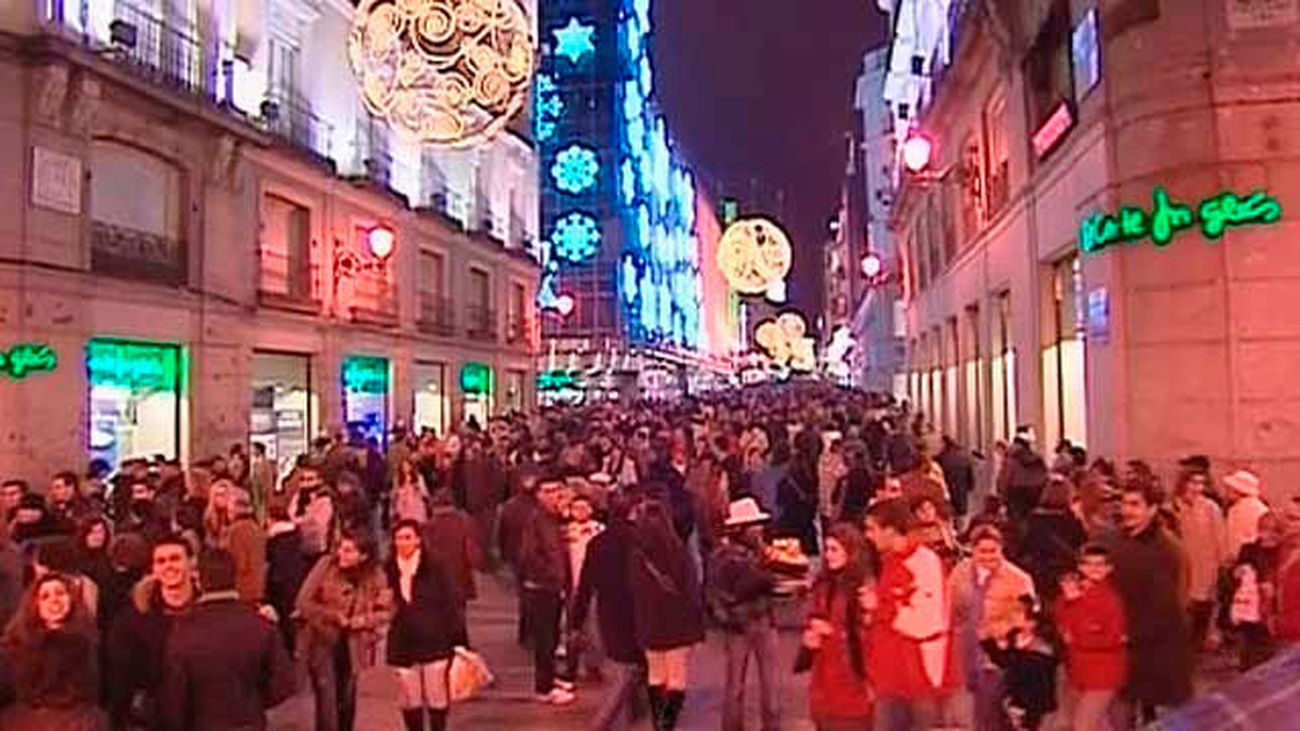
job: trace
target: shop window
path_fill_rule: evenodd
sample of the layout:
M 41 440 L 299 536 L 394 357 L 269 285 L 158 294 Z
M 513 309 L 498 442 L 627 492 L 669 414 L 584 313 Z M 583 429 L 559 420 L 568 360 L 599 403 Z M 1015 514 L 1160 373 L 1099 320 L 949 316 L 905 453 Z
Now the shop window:
M 263 294 L 287 298 L 298 301 L 318 301 L 320 295 L 310 236 L 311 229 L 310 212 L 307 208 L 273 194 L 268 194 L 263 197 L 262 213 L 263 229 L 259 253 L 260 263 L 260 290 Z
M 472 422 L 481 427 L 486 427 L 493 410 L 495 386 L 492 368 L 487 364 L 476 362 L 467 362 L 462 367 L 460 374 L 460 385 L 464 400 L 464 421 L 468 423 Z
M 1087 443 L 1086 347 L 1081 301 L 1083 289 L 1080 258 L 1072 256 L 1052 266 L 1051 303 L 1052 317 L 1048 342 L 1042 352 L 1045 434 L 1045 444 L 1053 446 L 1064 438 L 1081 445 Z
M 1058 109 L 1063 102 L 1074 98 L 1071 65 L 1071 31 L 1068 2 L 1057 0 L 1053 4 L 1039 33 L 1028 53 L 1025 65 L 1025 74 L 1029 113 L 1029 129 L 1031 133 L 1041 128 Z
M 990 99 L 985 109 L 983 118 L 985 149 L 987 154 L 985 169 L 984 196 L 984 205 L 989 219 L 995 216 L 1008 204 L 1010 195 L 1009 166 L 1009 156 L 1006 131 L 1007 121 L 1005 92 L 999 90 Z
M 310 435 L 314 433 L 313 422 L 314 414 L 318 413 L 318 400 L 311 388 L 311 358 L 307 355 L 256 352 L 252 358 L 252 408 L 250 414 L 250 441 L 263 444 L 267 451 L 267 457 L 277 464 L 279 477 L 285 477 L 295 465 L 297 457 L 308 452 Z
M 960 416 L 959 378 L 960 342 L 957 319 L 953 317 L 948 320 L 946 327 L 946 351 L 944 365 L 945 409 L 944 414 L 943 433 L 965 442 L 965 425 Z
M 1015 432 L 1016 424 L 1016 355 L 1012 339 L 1012 325 L 1011 296 L 1008 291 L 997 296 L 994 326 L 994 337 L 992 361 L 992 412 L 994 427 L 993 437 L 997 440 L 1009 443 Z
M 91 263 L 96 272 L 169 284 L 183 284 L 186 280 L 183 228 L 184 175 L 180 169 L 169 161 L 137 148 L 111 141 L 97 140 L 92 143 L 90 165 Z
M 379 357 L 353 356 L 342 361 L 342 378 L 344 417 L 350 439 L 373 440 L 382 447 L 386 445 L 389 417 L 390 368 L 388 359 Z
M 967 446 L 984 447 L 983 405 L 984 400 L 983 351 L 982 347 L 978 305 L 973 305 L 967 308 L 965 315 L 967 348 L 964 369 L 966 404 L 966 439 L 970 441 Z
M 506 383 L 505 396 L 507 409 L 513 412 L 523 412 L 526 404 L 526 390 L 527 376 L 526 372 L 519 370 L 511 370 L 506 372 Z
M 419 433 L 429 429 L 440 436 L 446 434 L 450 420 L 450 393 L 447 381 L 447 365 L 440 363 L 416 362 L 413 372 L 415 386 L 414 401 L 413 428 Z
M 114 466 L 126 459 L 159 455 L 172 459 L 179 457 L 183 402 L 182 383 L 184 363 L 179 345 L 96 338 L 91 340 L 86 346 L 86 362 L 90 404 L 89 451 L 92 458 L 103 459 Z

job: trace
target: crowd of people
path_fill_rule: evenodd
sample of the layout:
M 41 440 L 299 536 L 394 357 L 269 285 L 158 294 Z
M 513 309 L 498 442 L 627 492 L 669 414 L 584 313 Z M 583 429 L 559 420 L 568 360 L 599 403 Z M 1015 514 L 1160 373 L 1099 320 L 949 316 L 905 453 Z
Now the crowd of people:
M 1195 455 L 1180 462 L 1168 493 L 1155 469 L 1138 460 L 1119 467 L 1066 442 L 1044 456 L 1027 428 L 986 457 L 936 433 L 924 417 L 884 396 L 791 383 L 663 404 L 548 409 L 469 425 L 443 437 L 394 427 L 383 444 L 344 432 L 317 440 L 284 476 L 260 443 L 185 465 L 163 458 L 91 463 L 85 473 L 61 472 L 39 489 L 17 478 L 0 483 L 0 727 L 14 731 L 263 729 L 269 710 L 309 680 L 318 731 L 351 731 L 357 724 L 357 679 L 369 667 L 391 668 L 405 729 L 449 729 L 457 665 L 474 641 L 467 610 L 485 573 L 506 577 L 518 594 L 518 641 L 532 652 L 536 702 L 560 707 L 598 686 L 604 700 L 592 728 L 615 728 L 648 714 L 656 731 L 674 729 L 691 698 L 691 653 L 713 632 L 726 659 L 722 731 L 744 729 L 746 677 L 757 674 L 762 731 L 782 730 L 781 685 L 806 675 L 810 716 L 821 731 L 958 727 L 995 731 L 1044 728 L 1049 721 L 1079 731 L 1130 729 L 1190 699 L 1198 661 L 1226 651 L 1247 671 L 1300 635 L 1300 500 L 1271 507 L 1258 477 L 1242 469 L 1215 481 L 1210 460 Z M 793 667 L 781 657 L 780 631 L 792 618 L 803 631 Z

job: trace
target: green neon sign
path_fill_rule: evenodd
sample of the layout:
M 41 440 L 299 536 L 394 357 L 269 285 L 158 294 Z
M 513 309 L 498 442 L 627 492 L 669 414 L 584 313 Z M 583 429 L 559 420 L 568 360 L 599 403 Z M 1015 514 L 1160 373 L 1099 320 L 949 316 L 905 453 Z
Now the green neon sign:
M 462 368 L 460 375 L 460 382 L 462 391 L 468 394 L 486 394 L 492 392 L 492 372 L 491 367 L 485 364 L 476 362 L 467 362 Z
M 388 392 L 389 368 L 387 359 L 376 357 L 355 356 L 346 358 L 342 365 L 342 375 L 345 392 L 357 394 L 384 394 Z
M 105 339 L 92 339 L 86 346 L 88 378 L 91 385 L 120 387 L 132 390 L 177 390 L 179 383 L 180 363 L 180 351 L 177 346 Z
M 43 344 L 20 343 L 11 347 L 6 351 L 0 351 L 0 375 L 6 375 L 15 380 L 20 380 L 24 378 L 30 373 L 53 371 L 57 365 L 57 356 L 50 346 Z
M 1079 230 L 1079 248 L 1086 253 L 1097 252 L 1114 245 L 1150 239 L 1157 247 L 1167 246 L 1177 234 L 1198 226 L 1206 240 L 1218 241 L 1229 228 L 1271 224 L 1280 220 L 1283 208 L 1277 199 L 1263 191 L 1256 191 L 1244 196 L 1229 192 L 1224 192 L 1200 202 L 1196 208 L 1174 201 L 1163 187 L 1153 190 L 1153 206 L 1150 212 L 1135 206 L 1124 206 L 1115 214 L 1095 214 L 1084 220 Z
M 552 370 L 539 373 L 537 377 L 537 390 L 543 392 L 550 392 L 568 390 L 581 390 L 583 385 L 579 371 L 563 370 Z

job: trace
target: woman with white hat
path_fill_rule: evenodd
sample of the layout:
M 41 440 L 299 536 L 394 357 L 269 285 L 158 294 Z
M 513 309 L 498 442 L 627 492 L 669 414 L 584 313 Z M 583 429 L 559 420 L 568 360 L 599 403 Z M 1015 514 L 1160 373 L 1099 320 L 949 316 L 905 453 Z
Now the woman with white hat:
M 1234 561 L 1243 545 L 1255 541 L 1258 537 L 1258 523 L 1260 516 L 1270 511 L 1268 506 L 1261 496 L 1261 484 L 1258 476 L 1247 470 L 1239 470 L 1224 478 L 1223 483 L 1227 487 L 1232 498 L 1232 503 L 1227 512 L 1228 558 Z

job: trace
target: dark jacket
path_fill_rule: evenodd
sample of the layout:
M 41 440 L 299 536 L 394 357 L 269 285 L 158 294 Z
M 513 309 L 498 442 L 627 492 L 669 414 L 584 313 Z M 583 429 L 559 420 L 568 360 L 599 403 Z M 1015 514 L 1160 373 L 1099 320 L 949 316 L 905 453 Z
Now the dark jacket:
M 433 507 L 429 519 L 423 527 L 423 543 L 430 556 L 443 565 L 449 573 L 458 599 L 462 604 L 478 597 L 474 571 L 482 566 L 482 550 L 475 540 L 473 523 L 469 515 L 451 505 Z
M 398 564 L 393 557 L 385 564 L 385 572 L 393 598 L 394 614 L 388 631 L 386 657 L 387 665 L 398 667 L 408 667 L 450 658 L 459 639 L 464 636 L 464 618 L 461 613 L 453 580 L 445 565 L 422 551 L 411 585 L 411 598 L 409 602 L 402 596 Z
M 38 633 L 29 646 L 19 647 L 9 646 L 0 660 L 6 671 L 12 673 L 18 703 L 0 715 L 0 727 L 8 731 L 98 731 L 107 728 L 106 720 L 97 706 L 99 686 L 98 650 L 92 628 L 81 632 L 64 630 Z
M 156 702 L 164 679 L 166 642 L 177 619 L 191 610 L 190 605 L 178 611 L 166 608 L 156 579 L 146 577 L 132 588 L 128 602 L 115 619 L 107 645 L 110 711 L 115 728 L 124 728 L 129 718 L 143 716 L 146 721 L 156 718 Z
M 650 556 L 638 546 L 632 552 L 629 571 L 634 605 L 634 614 L 638 643 L 644 651 L 662 651 L 680 648 L 700 643 L 704 638 L 704 624 L 698 576 L 694 563 L 683 548 L 672 554 Z
M 1129 643 L 1127 698 L 1154 705 L 1178 705 L 1190 697 L 1192 690 L 1192 673 L 1194 660 L 1186 611 L 1188 564 L 1182 548 L 1168 532 L 1154 522 L 1135 537 L 1125 533 L 1112 536 L 1108 541 L 1114 569 L 1113 580 L 1124 605 Z
M 714 617 L 725 631 L 742 632 L 754 624 L 772 619 L 772 594 L 777 578 L 765 568 L 761 555 L 757 551 L 734 540 L 727 540 L 711 557 L 707 591 Z
M 957 515 L 965 515 L 969 507 L 969 497 L 975 488 L 974 462 L 968 452 L 956 446 L 946 447 L 937 457 L 936 461 L 942 470 L 954 510 Z
M 1071 511 L 1039 508 L 1032 511 L 1025 523 L 1025 533 L 1018 543 L 1015 561 L 1033 577 L 1038 595 L 1051 602 L 1059 591 L 1059 579 L 1065 573 L 1074 570 L 1078 551 L 1087 540 L 1087 533 L 1081 521 Z
M 561 523 L 557 517 L 545 509 L 537 509 L 525 526 L 520 545 L 520 575 L 525 588 L 540 590 L 556 594 L 563 594 L 570 583 L 569 573 L 570 563 L 564 543 Z
M 265 711 L 289 698 L 294 693 L 295 671 L 278 631 L 234 592 L 204 596 L 189 613 L 176 621 L 166 649 L 166 672 L 160 696 L 160 714 L 168 731 L 261 731 L 267 727 Z
M 266 546 L 267 561 L 266 590 L 266 600 L 276 611 L 282 622 L 287 623 L 292 613 L 297 595 L 310 568 L 302 549 L 301 533 L 298 528 L 290 523 L 276 523 L 271 526 Z
M 1025 712 L 1025 728 L 1038 728 L 1038 723 L 1048 714 L 1056 710 L 1056 678 L 1059 659 L 1047 643 L 1036 639 L 1027 647 L 1021 648 L 1014 645 L 1019 630 L 1014 630 L 1009 640 L 1011 644 L 1006 648 L 1000 648 L 994 640 L 985 640 L 980 644 L 994 664 L 1003 669 L 1004 697 L 1008 704 Z
M 592 540 L 588 547 L 572 606 L 570 626 L 579 629 L 585 622 L 593 593 L 596 600 L 600 636 L 605 653 L 613 661 L 624 664 L 640 664 L 643 660 L 643 653 L 637 642 L 633 593 L 628 568 L 633 548 L 630 528 L 613 522 L 606 530 Z
M 539 508 L 535 495 L 528 493 L 521 493 L 509 499 L 501 509 L 498 522 L 498 546 L 504 560 L 512 567 L 518 567 L 519 549 L 523 533 L 532 516 Z

